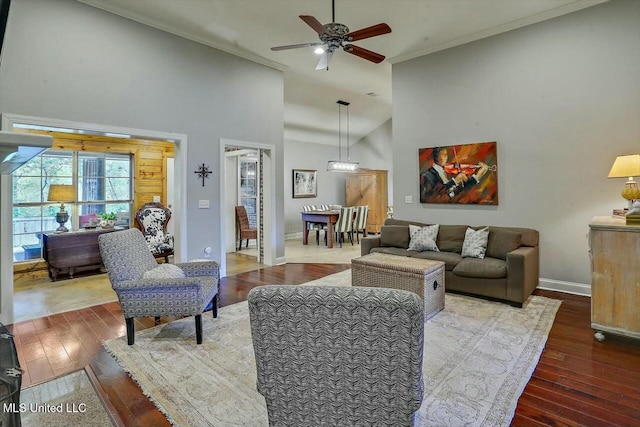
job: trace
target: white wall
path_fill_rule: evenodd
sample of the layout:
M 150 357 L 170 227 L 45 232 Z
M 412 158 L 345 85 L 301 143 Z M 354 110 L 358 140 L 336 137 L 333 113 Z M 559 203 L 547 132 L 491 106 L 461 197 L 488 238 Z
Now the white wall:
M 384 170 L 388 170 L 388 198 L 389 204 L 392 204 L 393 198 L 393 147 L 394 149 L 392 134 L 392 118 L 384 123 L 369 134 L 351 146 L 351 160 L 359 162 L 361 168 Z
M 285 235 L 302 233 L 300 213 L 303 205 L 345 204 L 346 191 L 345 186 L 346 179 L 344 173 L 326 172 L 327 160 L 338 160 L 338 147 L 334 146 L 304 142 L 285 140 Z M 358 161 L 361 168 L 388 170 L 388 200 L 392 201 L 393 166 L 392 159 L 393 153 L 391 119 L 366 136 L 350 146 L 350 157 L 352 161 Z M 293 199 L 292 194 L 292 171 L 294 169 L 313 169 L 318 171 L 318 198 Z M 346 161 L 346 147 L 342 148 L 342 159 Z
M 640 152 L 640 1 L 616 0 L 537 24 L 465 45 L 393 65 L 394 217 L 450 224 L 483 224 L 531 227 L 540 230 L 541 270 L 542 284 L 560 281 L 588 284 L 590 279 L 587 233 L 590 220 L 597 215 L 609 215 L 612 209 L 626 206 L 620 195 L 625 179 L 606 179 L 616 155 Z M 499 169 L 499 206 L 478 206 L 423 204 L 403 204 L 404 195 L 412 195 L 415 201 L 419 200 L 418 149 L 422 147 L 497 140 Z
M 198 164 L 205 163 L 214 172 L 204 187 L 191 170 L 187 170 L 187 201 L 189 208 L 184 217 L 188 224 L 186 255 L 188 259 L 201 258 L 203 247 L 213 247 L 212 259 L 221 259 L 220 247 L 219 202 L 219 138 L 273 144 L 276 148 L 276 257 L 284 257 L 283 180 L 283 114 L 283 76 L 280 72 L 146 26 L 72 0 L 31 0 L 12 2 L 0 71 L 0 112 L 187 134 L 189 143 L 187 162 L 195 170 Z M 199 199 L 211 199 L 211 209 L 197 209 Z
M 327 145 L 285 140 L 284 175 L 285 235 L 302 233 L 301 211 L 303 205 L 345 204 L 345 177 L 343 173 L 326 171 L 327 161 L 338 159 L 338 147 Z M 308 169 L 317 170 L 317 191 L 318 197 L 312 198 L 293 198 L 292 187 L 292 169 Z

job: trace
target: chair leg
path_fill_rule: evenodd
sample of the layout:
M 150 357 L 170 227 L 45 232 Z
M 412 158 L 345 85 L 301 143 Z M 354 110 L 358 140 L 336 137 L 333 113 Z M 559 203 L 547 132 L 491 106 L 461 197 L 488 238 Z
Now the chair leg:
M 135 334 L 134 327 L 134 318 L 125 318 L 127 334 L 127 341 L 128 345 L 133 345 L 134 343 L 134 332 Z
M 202 342 L 202 316 L 203 315 L 199 314 L 195 316 L 196 335 L 197 343 L 197 344 L 201 344 Z
M 241 250 L 242 240 L 241 238 L 239 241 L 239 243 L 237 247 L 237 251 L 240 251 Z
M 248 248 L 249 243 L 249 239 L 246 239 L 246 248 Z
M 319 229 L 316 229 L 316 240 L 318 246 L 319 244 L 319 233 L 320 233 Z
M 218 294 L 217 294 L 213 297 L 212 302 L 212 312 L 213 318 L 217 318 L 218 314 Z

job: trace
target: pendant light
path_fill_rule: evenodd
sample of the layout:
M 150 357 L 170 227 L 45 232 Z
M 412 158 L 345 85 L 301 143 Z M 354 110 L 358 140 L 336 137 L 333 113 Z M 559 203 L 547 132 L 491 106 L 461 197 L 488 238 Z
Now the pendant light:
M 350 161 L 349 131 L 349 108 L 350 102 L 339 100 L 337 101 L 339 112 L 339 160 L 329 160 L 327 167 L 327 171 L 340 172 L 353 172 L 359 169 L 359 163 Z M 346 135 L 347 157 L 347 161 L 342 161 L 341 155 L 342 151 L 341 149 L 342 133 L 342 109 L 343 105 L 346 109 Z

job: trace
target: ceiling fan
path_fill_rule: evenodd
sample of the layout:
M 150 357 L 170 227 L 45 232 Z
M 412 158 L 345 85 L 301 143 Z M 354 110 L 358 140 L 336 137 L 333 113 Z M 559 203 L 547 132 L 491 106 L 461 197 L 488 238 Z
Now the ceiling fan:
M 385 59 L 384 55 L 350 44 L 344 44 L 389 33 L 391 29 L 386 23 L 382 23 L 351 32 L 347 26 L 343 24 L 335 22 L 335 0 L 332 0 L 332 22 L 324 25 L 319 22 L 315 17 L 308 15 L 300 15 L 299 17 L 308 25 L 317 32 L 320 42 L 298 44 L 273 47 L 270 49 L 274 51 L 307 47 L 318 47 L 324 50 L 315 70 L 328 69 L 329 62 L 335 50 L 341 48 L 347 52 L 372 62 L 379 63 Z

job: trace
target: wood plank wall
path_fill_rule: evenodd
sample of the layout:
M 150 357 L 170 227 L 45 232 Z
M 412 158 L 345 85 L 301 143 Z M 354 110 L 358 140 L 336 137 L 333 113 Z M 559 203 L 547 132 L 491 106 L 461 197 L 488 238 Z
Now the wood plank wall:
M 110 137 L 106 136 L 24 129 L 15 129 L 16 132 L 50 135 L 54 138 L 51 150 L 78 151 L 129 154 L 133 154 L 134 180 L 134 198 L 132 216 L 143 204 L 153 202 L 153 196 L 161 195 L 161 203 L 166 204 L 167 191 L 166 186 L 166 159 L 174 156 L 174 144 L 169 141 Z M 47 276 L 47 267 L 44 260 L 14 263 L 14 279 Z M 135 225 L 133 218 L 131 223 Z

